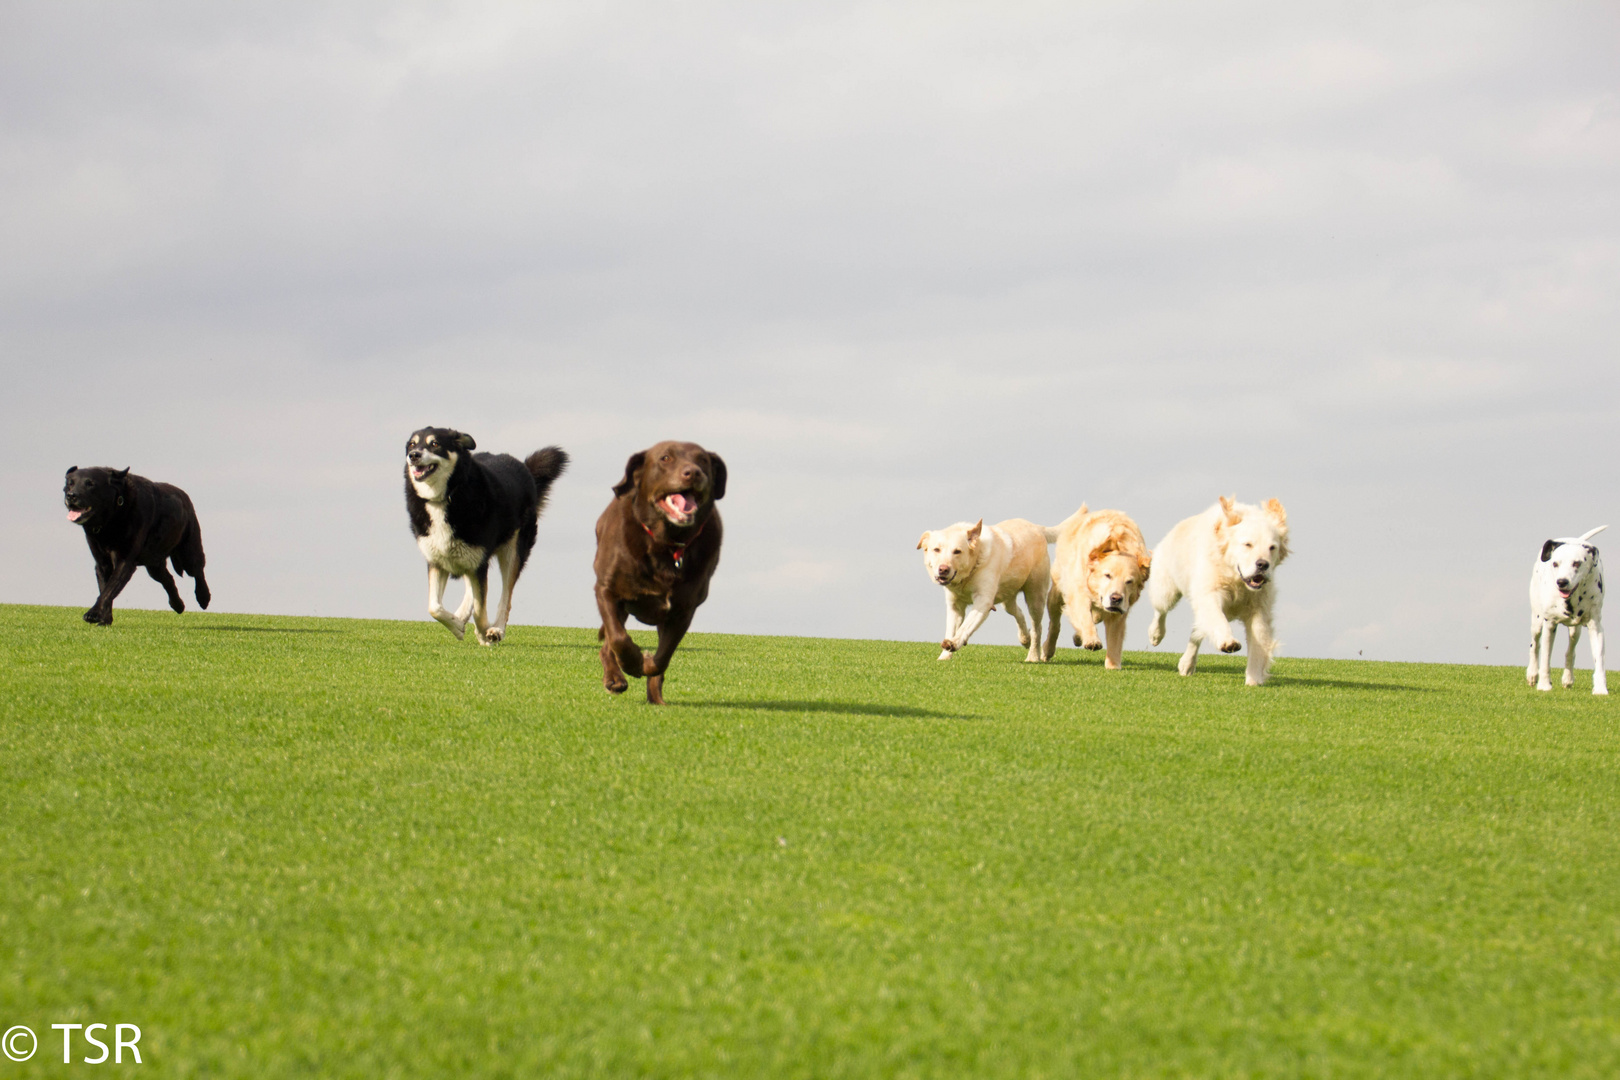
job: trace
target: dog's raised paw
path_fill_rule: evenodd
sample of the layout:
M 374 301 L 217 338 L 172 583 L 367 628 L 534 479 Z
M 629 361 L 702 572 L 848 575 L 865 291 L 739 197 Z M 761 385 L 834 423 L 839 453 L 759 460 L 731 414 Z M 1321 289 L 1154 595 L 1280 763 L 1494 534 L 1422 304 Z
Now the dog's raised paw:
M 621 676 L 617 678 L 604 680 L 604 686 L 607 691 L 612 694 L 622 694 L 628 689 L 628 681 Z
M 1097 640 L 1085 643 L 1083 646 L 1087 651 L 1100 651 L 1103 647 L 1103 642 L 1099 639 Z
M 1224 643 L 1220 646 L 1220 652 L 1229 654 L 1239 652 L 1243 646 L 1237 640 L 1231 640 Z

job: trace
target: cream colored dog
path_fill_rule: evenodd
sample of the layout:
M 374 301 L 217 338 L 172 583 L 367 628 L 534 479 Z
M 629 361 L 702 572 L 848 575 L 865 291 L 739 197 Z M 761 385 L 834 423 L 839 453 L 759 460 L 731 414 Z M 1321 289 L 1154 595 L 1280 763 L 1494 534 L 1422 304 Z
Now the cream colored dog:
M 924 532 L 917 546 L 924 552 L 925 566 L 931 579 L 945 588 L 947 608 L 946 631 L 939 660 L 947 660 L 966 643 L 998 603 L 1003 604 L 1018 624 L 1020 643 L 1029 649 L 1025 662 L 1040 662 L 1042 618 L 1051 581 L 1046 532 L 1042 527 L 1022 519 L 1010 519 L 985 529 L 981 520 L 970 526 L 965 521 L 944 529 Z M 1029 625 L 1015 600 L 1022 592 L 1029 614 Z
M 1184 676 L 1193 674 L 1200 645 L 1205 637 L 1213 638 L 1222 652 L 1233 653 L 1241 648 L 1231 632 L 1230 622 L 1236 618 L 1245 624 L 1249 651 L 1245 682 L 1251 686 L 1265 683 L 1275 645 L 1272 629 L 1273 571 L 1288 556 L 1286 511 L 1275 497 L 1261 507 L 1237 503 L 1223 495 L 1215 506 L 1176 525 L 1153 551 L 1154 571 L 1147 590 L 1155 613 L 1150 632 L 1150 643 L 1157 646 L 1164 636 L 1165 616 L 1185 594 L 1190 598 L 1194 617 L 1189 643 L 1177 669 Z
M 1128 515 L 1116 510 L 1090 511 L 1084 503 L 1077 512 L 1058 526 L 1044 530 L 1047 538 L 1057 543 L 1052 568 L 1052 584 L 1047 603 L 1050 620 L 1042 658 L 1049 659 L 1054 656 L 1062 612 L 1067 609 L 1074 632 L 1074 644 L 1089 650 L 1103 649 L 1095 624 L 1104 624 L 1107 641 L 1105 669 L 1121 668 L 1127 616 L 1149 578 L 1152 559 L 1138 526 Z

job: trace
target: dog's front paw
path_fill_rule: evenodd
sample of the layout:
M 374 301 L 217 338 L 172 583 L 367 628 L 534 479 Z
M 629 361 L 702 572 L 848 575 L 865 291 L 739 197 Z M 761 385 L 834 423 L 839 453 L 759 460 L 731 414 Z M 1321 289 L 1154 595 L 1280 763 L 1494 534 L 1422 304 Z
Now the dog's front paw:
M 112 624 L 113 620 L 112 614 L 110 609 L 104 611 L 97 605 L 85 612 L 83 616 L 83 620 L 94 625 L 108 626 Z
M 615 695 L 624 693 L 628 687 L 628 681 L 621 675 L 604 679 L 604 687 L 610 693 Z
M 485 632 L 482 639 L 484 644 L 489 645 L 494 645 L 504 641 L 504 629 L 500 627 L 490 627 Z
M 952 639 L 948 638 L 941 641 L 942 650 L 947 653 L 953 653 L 961 646 Z
M 1553 688 L 1550 681 L 1538 681 L 1535 688 L 1539 691 L 1550 692 Z
M 1031 639 L 1029 633 L 1021 630 L 1019 633 L 1018 638 L 1020 646 L 1029 647 Z
M 1562 687 L 1566 689 L 1572 688 L 1574 684 L 1574 678 L 1572 673 L 1566 670 L 1562 676 L 1561 683 Z
M 1191 676 L 1196 670 L 1196 656 L 1190 656 L 1184 655 L 1178 664 L 1178 673 L 1183 676 Z
M 1592 692 L 1594 696 L 1608 696 L 1608 691 L 1606 686 L 1595 686 Z
M 185 605 L 179 598 L 170 601 L 170 606 L 173 611 L 178 614 L 185 612 Z
M 1089 641 L 1083 643 L 1083 648 L 1088 651 L 1098 651 L 1103 649 L 1103 641 L 1099 638 Z
M 1242 648 L 1241 643 L 1234 639 L 1227 641 L 1220 645 L 1219 651 L 1229 654 L 1238 652 Z
M 937 660 L 942 661 L 950 660 L 954 655 L 953 650 L 947 648 L 943 650 L 937 658 Z

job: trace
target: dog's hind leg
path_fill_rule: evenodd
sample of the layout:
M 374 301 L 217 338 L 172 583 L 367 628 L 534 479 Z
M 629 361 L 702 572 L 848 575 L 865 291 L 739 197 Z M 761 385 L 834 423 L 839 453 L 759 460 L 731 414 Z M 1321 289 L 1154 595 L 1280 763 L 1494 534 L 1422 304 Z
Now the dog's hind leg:
M 1576 647 L 1582 633 L 1582 627 L 1577 624 L 1571 624 L 1569 629 L 1564 666 L 1561 682 L 1563 688 L 1568 689 L 1572 687 L 1574 683 L 1573 669 L 1575 661 Z
M 1047 603 L 1047 616 L 1048 622 L 1042 654 L 1043 660 L 1051 660 L 1055 654 L 1056 642 L 1060 632 L 1061 615 L 1064 609 L 1064 599 L 1060 590 L 1055 585 L 1049 589 Z
M 519 539 L 515 537 L 497 548 L 495 554 L 499 566 L 501 578 L 501 594 L 490 627 L 484 634 L 486 643 L 493 644 L 502 641 L 510 613 L 513 590 L 522 565 L 519 552 Z
M 1179 602 L 1183 595 L 1167 574 L 1155 574 L 1150 576 L 1147 583 L 1149 601 L 1154 611 L 1154 615 L 1150 625 L 1149 638 L 1151 647 L 1159 645 L 1164 637 L 1166 616 Z
M 162 560 L 146 565 L 149 575 L 163 587 L 168 597 L 169 605 L 176 613 L 183 613 L 185 609 L 184 603 L 180 596 L 175 582 Z
M 474 574 L 467 576 L 468 594 L 472 601 L 472 617 L 476 630 L 477 640 L 482 644 L 488 645 L 494 642 L 487 634 L 490 628 L 488 604 L 488 579 L 490 562 L 487 558 Z
M 194 594 L 200 608 L 206 610 L 211 600 L 211 593 L 204 575 L 206 558 L 200 537 L 200 530 L 196 521 L 192 520 L 184 536 L 171 554 L 170 559 L 177 573 L 191 576 L 194 581 Z
M 1018 602 L 1019 594 L 1014 594 L 1005 605 L 1007 611 L 1014 619 L 1018 627 L 1019 644 L 1029 649 L 1033 643 L 1030 631 L 1030 621 L 1026 617 Z M 1033 615 L 1033 609 L 1030 613 L 1032 619 Z
M 451 631 L 458 640 L 464 637 L 465 617 L 458 614 L 453 614 L 444 607 L 442 601 L 444 592 L 450 578 L 449 574 L 438 566 L 430 563 L 428 567 L 429 581 L 429 614 Z
M 1595 615 L 1591 622 L 1591 648 L 1594 666 L 1593 677 L 1593 695 L 1607 695 L 1605 659 L 1605 641 L 1600 619 Z
M 1531 619 L 1532 637 L 1529 649 L 1529 657 L 1525 673 L 1527 684 L 1534 688 L 1537 684 L 1538 658 L 1538 651 L 1541 633 L 1542 620 L 1540 616 L 1533 614 Z

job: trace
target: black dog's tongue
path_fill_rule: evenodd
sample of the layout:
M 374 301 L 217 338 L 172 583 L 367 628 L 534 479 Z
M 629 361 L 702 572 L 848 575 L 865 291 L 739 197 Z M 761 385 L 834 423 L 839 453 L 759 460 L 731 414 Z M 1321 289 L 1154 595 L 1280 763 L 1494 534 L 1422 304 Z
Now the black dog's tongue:
M 77 522 L 83 515 L 85 511 L 76 509 L 69 509 L 67 512 L 67 517 L 70 522 Z

